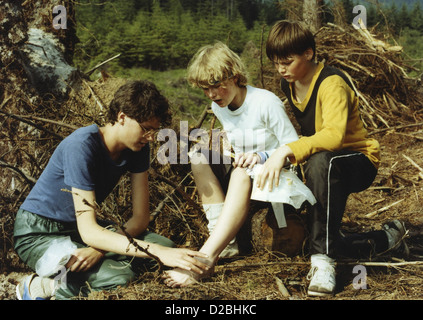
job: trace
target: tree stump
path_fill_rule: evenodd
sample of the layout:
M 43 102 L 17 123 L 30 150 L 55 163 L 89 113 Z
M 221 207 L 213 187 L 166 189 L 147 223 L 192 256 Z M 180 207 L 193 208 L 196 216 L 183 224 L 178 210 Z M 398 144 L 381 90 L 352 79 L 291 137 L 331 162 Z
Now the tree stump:
M 291 257 L 300 254 L 303 250 L 307 235 L 305 222 L 302 216 L 291 206 L 285 206 L 285 215 L 287 226 L 283 228 L 279 228 L 276 221 L 273 210 L 269 204 L 266 208 L 262 208 L 255 213 L 251 221 L 252 235 L 251 239 L 257 251 L 263 250 L 270 251 L 276 254 Z

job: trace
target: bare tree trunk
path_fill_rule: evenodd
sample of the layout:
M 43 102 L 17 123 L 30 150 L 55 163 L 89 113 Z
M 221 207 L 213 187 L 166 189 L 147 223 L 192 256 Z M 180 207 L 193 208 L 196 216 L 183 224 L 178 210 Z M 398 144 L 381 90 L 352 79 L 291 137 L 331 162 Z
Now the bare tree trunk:
M 323 0 L 304 0 L 303 9 L 303 19 L 313 33 L 315 33 L 320 29 L 321 25 L 321 10 L 323 2 Z
M 52 120 L 64 118 L 68 111 L 63 107 L 68 95 L 70 86 L 77 70 L 70 65 L 76 40 L 75 36 L 73 0 L 1 0 L 0 9 L 0 172 L 0 222 L 4 234 L 0 241 L 0 272 L 8 249 L 12 247 L 10 233 L 13 228 L 13 214 L 17 211 L 16 207 L 23 199 L 47 162 L 48 155 L 61 136 L 56 129 L 50 129 L 25 117 L 34 115 Z M 53 24 L 53 8 L 58 5 L 66 7 L 66 29 L 54 29 Z
M 53 95 L 58 99 L 65 98 L 67 91 L 67 82 L 76 70 L 69 65 L 72 59 L 73 51 L 76 40 L 74 24 L 74 17 L 73 4 L 71 0 L 28 0 L 24 1 L 8 0 L 3 0 L 0 9 L 0 29 L 5 31 L 0 33 L 0 70 L 0 82 L 4 91 L 16 94 L 17 89 L 27 97 L 35 98 Z M 53 10 L 58 4 L 67 9 L 63 16 L 66 20 L 66 29 L 54 29 L 53 24 L 54 15 Z

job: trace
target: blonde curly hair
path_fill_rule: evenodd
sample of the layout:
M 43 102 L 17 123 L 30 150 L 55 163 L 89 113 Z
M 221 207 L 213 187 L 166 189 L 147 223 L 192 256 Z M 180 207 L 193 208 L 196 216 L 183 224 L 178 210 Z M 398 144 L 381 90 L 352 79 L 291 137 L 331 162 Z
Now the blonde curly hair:
M 217 42 L 213 45 L 207 45 L 200 48 L 191 60 L 188 66 L 187 79 L 194 87 L 205 88 L 219 84 L 228 79 L 235 78 L 237 79 L 237 85 L 241 87 L 245 87 L 248 81 L 247 74 L 244 64 L 238 54 L 234 52 L 225 44 L 221 42 Z

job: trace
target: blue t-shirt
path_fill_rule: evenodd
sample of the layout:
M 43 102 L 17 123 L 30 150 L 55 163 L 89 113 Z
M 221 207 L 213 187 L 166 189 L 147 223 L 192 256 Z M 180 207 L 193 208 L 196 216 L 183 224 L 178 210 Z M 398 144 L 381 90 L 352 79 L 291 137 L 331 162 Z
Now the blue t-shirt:
M 96 124 L 78 129 L 62 141 L 57 147 L 43 172 L 20 208 L 42 216 L 65 222 L 72 222 L 76 221 L 75 211 L 73 201 L 72 194 L 63 190 L 71 191 L 72 187 L 89 191 L 95 191 L 97 204 L 101 204 L 118 182 L 122 175 L 128 172 L 137 173 L 146 171 L 150 164 L 150 149 L 148 144 L 138 152 L 134 152 L 128 149 L 123 152 L 120 163 L 116 163 L 111 159 L 100 135 L 98 126 Z

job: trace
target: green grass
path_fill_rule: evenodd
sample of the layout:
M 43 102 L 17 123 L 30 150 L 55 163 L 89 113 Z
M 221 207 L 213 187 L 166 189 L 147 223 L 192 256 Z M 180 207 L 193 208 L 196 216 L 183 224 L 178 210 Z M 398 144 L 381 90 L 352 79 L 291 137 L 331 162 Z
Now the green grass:
M 415 30 L 405 29 L 401 34 L 398 41 L 404 48 L 405 57 L 404 58 L 408 63 L 408 64 L 419 70 L 410 72 L 410 77 L 417 77 L 422 75 L 423 69 L 423 34 Z
M 186 80 L 186 69 L 179 69 L 160 72 L 142 68 L 135 68 L 133 69 L 121 70 L 115 73 L 115 76 L 124 78 L 148 80 L 154 83 L 161 92 L 169 101 L 174 111 L 175 116 L 180 118 L 189 122 L 190 125 L 195 123 L 198 119 L 205 107 L 209 105 L 210 101 L 200 89 L 191 87 L 191 86 Z

